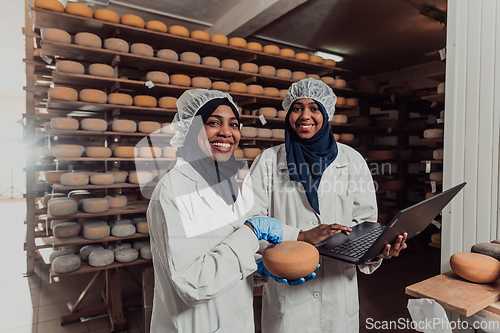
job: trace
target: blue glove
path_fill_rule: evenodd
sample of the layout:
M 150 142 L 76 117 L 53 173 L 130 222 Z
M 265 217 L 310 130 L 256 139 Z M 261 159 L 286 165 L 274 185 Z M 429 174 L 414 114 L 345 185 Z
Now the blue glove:
M 259 259 L 257 262 L 257 273 L 261 275 L 261 276 L 270 277 L 274 280 L 279 283 L 287 283 L 291 286 L 296 286 L 302 284 L 306 281 L 310 280 L 317 276 L 316 275 L 315 271 L 305 277 L 294 280 L 290 280 L 290 281 L 284 278 L 279 278 L 270 273 L 266 268 L 263 263 L 263 259 Z M 319 263 L 316 269 L 320 267 Z
M 246 220 L 245 222 L 249 222 L 253 227 L 256 236 L 258 240 L 265 240 L 271 243 L 276 245 L 281 243 L 283 238 L 283 230 L 280 221 L 274 218 L 268 217 L 255 217 Z

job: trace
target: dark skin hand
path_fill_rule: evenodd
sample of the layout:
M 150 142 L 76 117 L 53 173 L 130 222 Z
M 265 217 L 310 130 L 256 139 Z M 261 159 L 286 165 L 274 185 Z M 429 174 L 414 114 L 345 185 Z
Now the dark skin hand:
M 401 250 L 403 250 L 407 248 L 407 244 L 405 242 L 407 238 L 407 233 L 402 234 L 404 235 L 399 235 L 397 239 L 394 241 L 393 245 L 387 244 L 382 253 L 378 255 L 379 258 L 386 259 L 390 259 L 390 258 L 399 256 Z

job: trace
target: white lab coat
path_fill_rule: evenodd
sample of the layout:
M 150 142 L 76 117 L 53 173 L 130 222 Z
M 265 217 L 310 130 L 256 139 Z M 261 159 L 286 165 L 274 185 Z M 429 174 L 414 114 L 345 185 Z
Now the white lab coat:
M 147 217 L 150 233 L 155 279 L 154 299 L 151 326 L 151 333 L 168 332 L 192 333 L 254 332 L 253 305 L 253 272 L 257 269 L 254 256 L 259 246 L 258 240 L 251 229 L 243 225 L 244 202 L 240 194 L 234 205 L 229 206 L 209 187 L 204 179 L 186 162 L 179 158 L 175 167 L 159 181 L 152 195 L 147 213 Z
M 364 221 L 377 221 L 377 207 L 372 178 L 366 162 L 360 154 L 350 147 L 339 143 L 337 158 L 323 173 L 318 191 L 320 215 L 315 213 L 308 201 L 302 184 L 290 180 L 287 166 L 285 144 L 267 149 L 255 160 L 245 182 L 252 180 L 256 203 L 251 214 L 274 217 L 282 221 L 284 232 L 284 240 L 296 240 L 300 230 L 306 231 L 319 225 L 336 223 L 348 226 Z M 306 333 L 359 332 L 359 311 L 356 270 L 354 265 L 321 256 L 320 261 L 321 267 L 316 271 L 317 277 L 298 286 L 278 283 L 270 279 L 264 287 L 262 317 L 262 333 L 284 333 L 297 332 Z M 364 273 L 371 273 L 381 264 L 379 262 L 360 265 L 359 269 Z

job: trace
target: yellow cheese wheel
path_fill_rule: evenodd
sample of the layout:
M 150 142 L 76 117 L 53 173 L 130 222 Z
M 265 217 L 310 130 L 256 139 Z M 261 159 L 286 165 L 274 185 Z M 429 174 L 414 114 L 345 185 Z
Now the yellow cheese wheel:
M 178 58 L 178 54 L 174 51 L 169 49 L 162 49 L 157 52 L 157 57 L 160 58 L 175 61 L 177 61 L 179 57 Z
M 108 200 L 110 208 L 121 208 L 126 206 L 127 204 L 127 197 L 123 195 L 109 195 L 104 198 L 107 200 Z
M 89 131 L 106 131 L 107 127 L 107 123 L 106 121 L 102 119 L 92 118 L 85 118 L 80 121 L 80 125 L 82 130 Z
M 242 64 L 241 65 L 241 71 L 245 72 L 254 73 L 258 73 L 259 71 L 259 66 L 253 63 L 244 63 Z
M 235 159 L 236 158 L 242 158 L 244 157 L 244 153 L 242 149 L 236 149 L 234 152 Z
M 145 28 L 149 30 L 157 31 L 162 32 L 167 32 L 168 30 L 167 26 L 162 22 L 160 21 L 154 20 L 150 20 L 152 21 L 148 21 L 145 25 Z
M 70 118 L 66 118 L 58 117 L 59 118 L 55 118 L 51 119 L 50 124 L 51 128 L 55 130 L 76 130 L 79 128 L 79 124 L 78 120 Z
M 142 133 L 152 133 L 161 129 L 161 126 L 159 122 L 151 121 L 140 121 L 138 124 L 138 131 Z
M 315 63 L 322 64 L 324 60 L 321 56 L 316 55 L 312 55 L 309 57 L 309 61 L 313 63 Z
M 354 134 L 347 133 L 343 133 L 341 134 L 340 135 L 340 141 L 347 142 L 351 142 L 355 140 L 355 138 Z
M 176 150 L 172 147 L 164 147 L 162 151 L 162 156 L 166 158 L 175 158 L 176 156 Z
M 455 273 L 464 279 L 476 283 L 492 283 L 496 281 L 500 278 L 500 262 L 494 258 L 483 254 L 460 252 L 453 254 L 450 258 L 450 266 Z
M 122 132 L 131 133 L 136 132 L 137 128 L 137 123 L 131 120 L 119 119 L 114 119 L 111 126 L 112 131 L 118 132 Z
M 289 58 L 294 58 L 295 56 L 295 52 L 291 49 L 281 49 L 280 52 L 280 56 L 286 57 Z
M 67 173 L 67 171 L 57 171 L 53 170 L 55 171 L 47 171 L 45 174 L 45 181 L 49 183 L 59 183 L 62 175 L 65 173 Z
M 146 81 L 151 81 L 155 83 L 168 84 L 169 84 L 170 81 L 169 76 L 168 74 L 160 71 L 150 71 L 152 72 L 148 72 L 146 76 Z
M 139 221 L 136 225 L 137 231 L 138 233 L 145 234 L 149 234 L 149 230 L 147 221 Z
M 292 77 L 292 72 L 288 69 L 280 69 L 276 70 L 276 77 L 287 79 L 291 79 Z
M 107 147 L 87 147 L 85 153 L 87 157 L 96 158 L 107 158 L 111 156 L 112 154 L 111 149 Z
M 162 108 L 176 108 L 176 104 L 177 98 L 173 97 L 169 97 L 168 96 L 164 97 L 161 97 L 158 101 L 158 106 Z
M 94 34 L 85 32 L 79 32 L 81 33 L 77 33 L 74 37 L 75 44 L 90 47 L 97 48 L 101 48 L 102 46 L 102 41 L 100 37 Z
M 123 183 L 126 181 L 128 174 L 128 172 L 123 170 L 113 170 L 108 172 L 112 174 L 115 178 L 115 183 Z
M 339 134 L 335 134 L 334 132 L 334 137 L 336 141 L 339 141 L 340 139 L 340 135 Z
M 264 250 L 262 255 L 264 265 L 270 273 L 280 278 L 285 278 L 291 280 L 295 280 L 307 276 L 317 268 L 319 261 L 319 253 L 315 246 L 308 243 L 299 241 L 284 241 L 279 245 L 271 245 Z
M 41 31 L 41 39 L 46 40 L 58 42 L 70 44 L 71 42 L 71 35 L 65 31 L 60 29 L 52 28 L 42 28 Z
M 133 99 L 130 95 L 122 93 L 112 93 L 108 95 L 108 103 L 112 104 L 125 105 L 129 105 L 129 106 L 133 104 Z
M 337 97 L 336 106 L 342 106 L 346 105 L 346 98 L 339 96 Z
M 227 69 L 229 70 L 238 71 L 240 67 L 239 62 L 233 59 L 225 59 L 221 61 L 221 68 Z
M 145 27 L 145 23 L 143 19 L 140 17 L 136 15 L 130 14 L 126 14 L 121 16 L 120 21 L 121 24 L 132 26 L 140 28 L 144 28 Z
M 277 116 L 277 109 L 273 107 L 261 107 L 259 110 L 259 114 L 269 118 L 273 118 Z
M 130 49 L 128 42 L 122 39 L 118 38 L 106 38 L 104 42 L 104 48 L 107 49 L 120 52 L 127 53 L 129 52 L 129 47 Z
M 245 83 L 237 82 L 232 82 L 234 83 L 230 83 L 230 91 L 238 93 L 246 93 L 248 88 L 247 89 L 247 85 Z
M 194 87 L 199 88 L 210 89 L 212 85 L 212 84 L 211 80 L 205 77 L 193 77 L 191 80 L 191 86 Z
M 79 98 L 80 100 L 85 102 L 100 103 L 102 104 L 107 103 L 107 96 L 105 92 L 101 90 L 93 89 L 82 89 L 79 94 Z
M 332 59 L 324 59 L 323 64 L 324 65 L 334 67 L 336 66 L 336 61 Z
M 190 37 L 194 39 L 205 41 L 210 41 L 210 36 L 207 32 L 199 30 L 195 30 L 190 33 Z
M 180 54 L 180 61 L 185 62 L 196 64 L 200 64 L 201 63 L 201 59 L 199 55 L 197 53 L 193 52 L 184 52 Z
M 89 180 L 91 184 L 96 185 L 110 185 L 114 183 L 115 181 L 114 175 L 110 173 L 95 173 L 91 175 L 90 174 Z
M 247 93 L 249 94 L 258 95 L 263 95 L 264 93 L 264 88 L 260 85 L 248 85 L 247 89 Z
M 89 70 L 88 70 L 90 75 L 106 77 L 115 77 L 115 72 L 114 68 L 106 64 L 102 64 L 96 63 L 97 64 L 92 64 L 89 66 Z
M 212 34 L 210 37 L 210 41 L 213 43 L 224 45 L 228 45 L 228 39 L 225 35 L 219 34 Z
M 328 76 L 325 76 L 321 77 L 321 82 L 322 80 L 325 84 L 330 85 L 334 85 L 335 79 L 332 77 Z
M 81 205 L 82 209 L 85 213 L 96 214 L 105 212 L 109 210 L 109 201 L 103 198 L 91 198 L 89 199 L 85 199 L 81 200 Z M 88 226 L 84 228 L 87 230 Z
M 176 133 L 175 132 L 171 127 L 171 123 L 163 123 L 162 126 L 161 133 L 166 134 L 172 135 Z
M 243 149 L 244 153 L 244 156 L 247 158 L 252 158 L 252 159 L 257 157 L 260 153 L 261 152 L 259 148 L 245 148 Z
M 189 30 L 186 28 L 182 26 L 178 25 L 175 25 L 168 28 L 168 33 L 179 36 L 185 37 L 189 37 L 190 35 Z
M 301 80 L 307 77 L 307 74 L 305 72 L 301 71 L 295 71 L 293 72 L 292 73 L 292 80 L 297 81 Z
M 272 137 L 278 139 L 284 139 L 285 137 L 285 130 L 283 129 L 272 129 Z
M 280 118 L 284 119 L 286 117 L 287 113 L 287 111 L 281 110 L 277 112 L 277 117 Z
M 279 91 L 280 95 L 278 95 L 282 98 L 285 98 L 287 91 L 287 89 L 280 89 Z
M 221 81 L 214 81 L 212 84 L 212 85 L 211 89 L 215 90 L 224 91 L 229 91 L 230 89 L 230 87 L 228 83 Z
M 130 46 L 130 53 L 145 56 L 152 57 L 154 56 L 154 52 L 153 48 L 149 45 L 142 43 L 135 43 Z
M 138 150 L 138 156 L 144 158 L 160 158 L 162 155 L 162 149 L 158 147 L 140 147 Z
M 83 186 L 88 184 L 89 182 L 89 176 L 87 173 L 81 172 L 70 172 L 62 175 L 60 179 L 61 180 L 61 184 L 67 186 Z
M 84 74 L 85 70 L 84 71 L 84 66 L 80 63 L 79 62 L 63 60 L 60 60 L 56 62 L 56 70 L 60 72 L 70 73 L 77 74 Z
M 341 79 L 335 79 L 334 83 L 334 87 L 339 88 L 345 88 L 346 86 L 347 85 L 345 80 Z
M 280 94 L 278 89 L 273 87 L 268 87 L 264 88 L 264 95 L 269 96 L 275 97 L 279 97 L 279 93 Z
M 206 56 L 201 59 L 201 64 L 205 65 L 206 66 L 215 67 L 217 68 L 221 66 L 221 63 L 219 59 L 215 57 L 210 56 Z
M 94 12 L 93 17 L 98 20 L 102 20 L 104 21 L 116 23 L 120 23 L 120 19 L 119 15 L 115 12 L 108 9 L 96 9 Z
M 60 2 L 56 0 L 35 0 L 34 5 L 35 7 L 45 9 L 51 10 L 53 11 L 64 12 L 64 5 Z
M 115 157 L 124 158 L 133 158 L 138 156 L 138 152 L 137 148 L 130 146 L 119 146 L 115 148 L 114 147 L 113 153 Z
M 175 74 L 170 76 L 170 81 L 172 85 L 185 86 L 190 86 L 191 84 L 191 79 L 189 76 L 181 74 Z
M 83 230 L 83 237 L 86 239 L 93 240 L 97 240 L 109 237 L 110 233 L 110 229 L 109 225 L 105 224 L 92 224 L 85 226 Z M 109 251 L 107 250 L 97 250 L 90 253 L 91 254 L 95 253 L 99 251 L 104 251 L 105 254 Z
M 138 95 L 133 97 L 133 103 L 135 106 L 148 107 L 156 107 L 157 105 L 157 101 L 155 97 L 146 95 Z
M 347 106 L 356 107 L 359 105 L 358 99 L 356 98 L 348 98 L 346 101 Z
M 310 55 L 306 53 L 297 53 L 296 52 L 295 57 L 296 60 L 309 61 L 310 57 Z
M 346 124 L 348 121 L 348 117 L 345 115 L 339 114 L 335 114 L 333 118 L 333 122 L 341 124 Z
M 73 158 L 80 157 L 84 151 L 84 147 L 79 145 L 59 144 L 61 145 L 55 145 L 53 149 L 53 154 L 54 156 L 60 158 Z
M 236 37 L 232 37 L 234 38 L 230 38 L 228 42 L 229 45 L 235 47 L 246 48 L 247 44 L 247 42 L 244 38 Z
M 257 131 L 257 137 L 262 138 L 271 138 L 272 136 L 272 131 L 271 129 L 263 128 L 258 128 Z
M 129 175 L 129 182 L 135 184 L 146 184 L 152 181 L 154 177 L 152 173 L 151 172 L 143 171 L 132 171 Z
M 48 213 L 55 217 L 66 216 L 76 214 L 78 210 L 78 204 L 74 199 L 70 198 L 53 198 L 48 201 Z
M 264 65 L 259 67 L 259 74 L 270 76 L 275 76 L 276 72 L 276 71 L 275 67 L 267 65 Z
M 279 55 L 280 54 L 280 50 L 278 46 L 274 45 L 267 45 L 263 47 L 263 52 L 269 54 Z
M 241 129 L 241 136 L 244 137 L 256 137 L 257 135 L 257 128 L 248 126 L 243 126 Z

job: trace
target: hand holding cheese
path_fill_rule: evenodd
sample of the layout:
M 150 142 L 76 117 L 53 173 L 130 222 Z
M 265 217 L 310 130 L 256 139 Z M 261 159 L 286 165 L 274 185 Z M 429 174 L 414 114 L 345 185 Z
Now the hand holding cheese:
M 245 224 L 250 227 L 249 224 L 253 227 L 253 230 L 258 240 L 265 240 L 273 244 L 281 244 L 283 237 L 283 231 L 282 226 L 280 221 L 274 218 L 266 217 L 256 217 L 245 220 Z
M 285 278 L 279 278 L 277 277 L 271 273 L 269 271 L 265 266 L 262 258 L 257 261 L 257 273 L 262 276 L 269 277 L 279 283 L 287 283 L 291 286 L 294 286 L 302 284 L 307 281 L 312 279 L 316 277 L 316 273 L 314 272 L 311 273 L 305 277 L 303 277 L 293 280 L 289 280 Z M 320 265 L 319 263 L 316 268 L 317 270 L 320 266 Z

